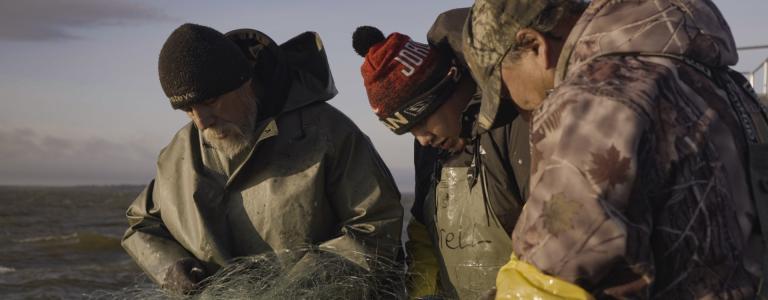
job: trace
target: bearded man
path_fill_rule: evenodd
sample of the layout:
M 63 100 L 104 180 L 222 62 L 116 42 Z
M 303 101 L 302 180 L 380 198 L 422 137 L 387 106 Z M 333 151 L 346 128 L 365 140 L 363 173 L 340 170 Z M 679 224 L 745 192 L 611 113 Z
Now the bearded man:
M 401 250 L 400 237 L 403 210 L 399 202 L 400 195 L 388 170 L 366 136 L 343 114 L 326 103 L 336 92 L 322 43 L 316 33 L 306 32 L 279 46 L 266 35 L 256 30 L 242 29 L 225 34 L 201 25 L 183 24 L 171 34 L 162 48 L 159 59 L 160 82 L 174 109 L 185 111 L 192 121 L 180 130 L 158 156 L 156 177 L 128 209 L 129 227 L 121 244 L 149 277 L 162 286 L 180 293 L 195 293 L 201 281 L 229 263 L 234 258 L 280 251 L 303 249 L 291 265 L 299 268 L 322 255 L 338 255 L 366 276 L 383 278 L 391 275 L 383 267 L 385 262 L 395 262 Z

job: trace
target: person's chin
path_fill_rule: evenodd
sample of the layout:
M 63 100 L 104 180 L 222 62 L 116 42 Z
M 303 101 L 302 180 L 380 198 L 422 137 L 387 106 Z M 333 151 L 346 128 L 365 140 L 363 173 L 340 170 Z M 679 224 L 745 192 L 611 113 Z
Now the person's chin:
M 461 140 L 460 140 L 456 142 L 448 149 L 447 150 L 451 152 L 458 152 L 465 148 L 465 143 Z
M 227 138 L 225 139 L 211 141 L 211 146 L 218 151 L 222 153 L 226 156 L 230 158 L 234 157 L 238 154 L 244 151 L 251 145 L 250 141 L 243 138 Z
M 228 139 L 231 135 L 229 131 L 225 129 L 216 129 L 208 128 L 204 133 L 205 138 L 209 140 L 213 140 L 220 141 Z

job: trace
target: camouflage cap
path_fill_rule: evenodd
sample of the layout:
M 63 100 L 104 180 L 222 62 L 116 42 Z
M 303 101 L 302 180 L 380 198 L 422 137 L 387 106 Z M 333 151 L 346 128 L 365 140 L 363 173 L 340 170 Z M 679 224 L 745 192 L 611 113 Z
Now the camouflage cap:
M 494 123 L 501 104 L 500 94 L 502 86 L 499 69 L 503 58 L 513 45 L 518 31 L 530 25 L 549 4 L 550 0 L 476 0 L 466 21 L 463 32 L 463 51 L 468 65 L 475 79 L 483 92 L 481 108 L 478 118 L 479 126 L 485 129 L 490 129 Z

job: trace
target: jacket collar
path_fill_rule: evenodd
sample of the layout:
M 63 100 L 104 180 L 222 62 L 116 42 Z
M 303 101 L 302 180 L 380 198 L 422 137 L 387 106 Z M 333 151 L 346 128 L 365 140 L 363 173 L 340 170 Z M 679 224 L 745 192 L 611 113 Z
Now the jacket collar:
M 257 123 L 255 132 L 259 135 L 243 162 L 239 165 L 228 179 L 224 187 L 218 187 L 225 190 L 230 187 L 233 182 L 237 179 L 242 169 L 253 159 L 253 155 L 261 144 L 273 137 L 278 136 L 279 132 L 277 124 L 274 118 L 268 118 Z M 202 155 L 198 147 L 194 145 L 199 142 L 200 137 L 197 129 L 192 129 L 190 138 L 191 162 L 199 180 L 200 185 L 213 187 L 221 185 L 214 178 L 210 177 L 203 166 Z M 219 190 L 215 188 L 206 190 Z

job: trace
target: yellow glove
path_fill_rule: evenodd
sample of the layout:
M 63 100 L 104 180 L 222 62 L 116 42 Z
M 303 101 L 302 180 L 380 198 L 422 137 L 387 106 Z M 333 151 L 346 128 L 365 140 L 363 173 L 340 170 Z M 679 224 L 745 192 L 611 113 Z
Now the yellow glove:
M 513 253 L 508 263 L 501 268 L 497 276 L 496 283 L 497 290 L 496 299 L 530 299 L 553 300 L 562 299 L 581 300 L 594 299 L 590 294 L 578 286 L 571 283 L 543 273 L 535 267 L 518 259 Z
M 438 260 L 426 227 L 426 226 L 413 218 L 409 223 L 407 230 L 409 239 L 406 243 L 406 250 L 410 259 L 408 265 L 407 286 L 410 299 L 437 294 L 438 290 L 437 282 L 438 280 L 439 267 Z

